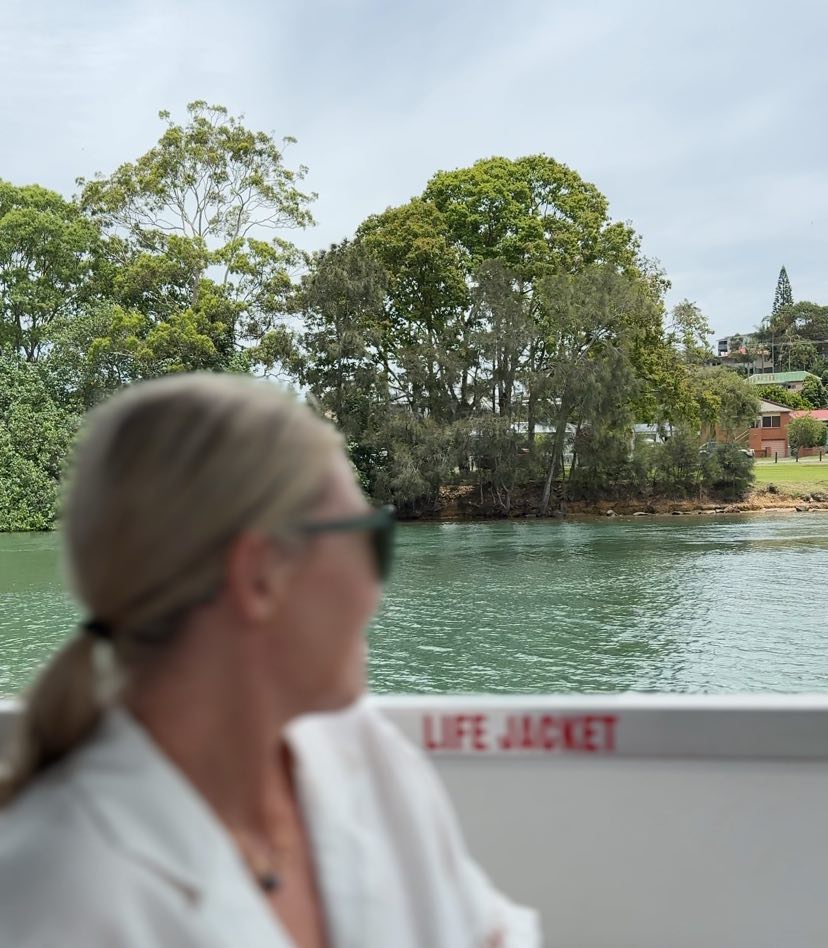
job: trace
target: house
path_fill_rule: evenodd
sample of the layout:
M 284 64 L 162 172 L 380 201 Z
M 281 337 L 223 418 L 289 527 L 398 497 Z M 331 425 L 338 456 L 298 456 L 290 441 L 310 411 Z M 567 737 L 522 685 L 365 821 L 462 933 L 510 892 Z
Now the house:
M 820 381 L 819 377 L 807 371 L 792 371 L 788 372 L 766 373 L 753 374 L 748 377 L 748 383 L 759 385 L 775 385 L 796 393 L 801 392 L 805 382 L 809 379 Z
M 759 416 L 750 429 L 748 443 L 756 457 L 785 457 L 789 456 L 787 428 L 794 413 L 790 408 L 762 399 Z
M 726 357 L 735 354 L 743 354 L 749 346 L 753 345 L 755 336 L 749 333 L 747 334 L 738 334 L 731 336 L 721 338 L 717 340 L 717 357 Z
M 773 364 L 770 351 L 757 342 L 756 334 L 748 333 L 724 337 L 717 340 L 715 356 L 710 363 L 714 365 L 723 365 L 747 375 L 772 372 Z

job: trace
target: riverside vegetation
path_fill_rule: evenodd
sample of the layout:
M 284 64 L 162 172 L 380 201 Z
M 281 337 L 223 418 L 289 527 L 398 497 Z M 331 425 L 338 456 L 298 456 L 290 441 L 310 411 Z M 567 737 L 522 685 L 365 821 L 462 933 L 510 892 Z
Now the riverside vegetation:
M 476 515 L 552 512 L 566 503 L 738 500 L 751 488 L 753 465 L 735 443 L 758 413 L 758 395 L 736 370 L 710 366 L 709 327 L 698 307 L 686 300 L 667 313 L 663 299 L 670 283 L 658 264 L 643 254 L 639 237 L 629 224 L 610 220 L 606 197 L 569 167 L 544 155 L 484 159 L 465 169 L 435 172 L 418 197 L 368 217 L 348 239 L 314 254 L 300 251 L 289 235 L 312 224 L 313 195 L 302 188 L 306 170 L 285 160 L 292 141 L 252 130 L 222 107 L 193 101 L 180 125 L 162 111 L 163 133 L 147 153 L 107 174 L 79 180 L 72 200 L 37 185 L 0 184 L 0 530 L 44 530 L 54 525 L 60 475 L 84 411 L 123 385 L 172 372 L 207 370 L 257 374 L 297 386 L 341 428 L 365 488 L 377 502 L 394 502 L 406 516 L 432 515 L 458 495 L 468 498 Z M 823 308 L 789 301 L 776 308 L 788 334 L 822 326 Z M 731 443 L 700 451 L 715 430 Z M 818 372 L 819 353 L 805 339 L 803 353 Z M 812 404 L 826 400 L 824 387 L 810 394 Z M 648 425 L 649 438 L 636 437 L 636 426 Z

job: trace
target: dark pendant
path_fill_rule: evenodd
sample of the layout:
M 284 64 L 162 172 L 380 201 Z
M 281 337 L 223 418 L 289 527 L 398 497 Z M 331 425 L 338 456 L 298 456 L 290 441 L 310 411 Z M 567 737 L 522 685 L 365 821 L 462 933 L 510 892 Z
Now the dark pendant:
M 281 886 L 281 881 L 278 875 L 275 872 L 269 871 L 258 875 L 258 882 L 263 891 L 270 893 L 277 891 Z

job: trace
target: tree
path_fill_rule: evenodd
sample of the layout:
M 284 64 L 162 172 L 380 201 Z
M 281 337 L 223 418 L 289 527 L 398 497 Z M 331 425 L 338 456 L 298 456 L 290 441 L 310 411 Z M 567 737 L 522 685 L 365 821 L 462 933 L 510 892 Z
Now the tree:
M 79 417 L 60 406 L 54 398 L 39 366 L 13 355 L 0 357 L 0 532 L 51 529 L 57 516 L 58 488 L 65 461 L 79 424 Z
M 734 444 L 719 444 L 716 450 L 706 461 L 703 472 L 703 483 L 706 488 L 726 500 L 734 500 L 742 498 L 753 484 L 755 477 L 754 469 L 755 465 L 754 460 Z
M 675 429 L 670 437 L 655 448 L 653 460 L 654 465 L 653 476 L 654 487 L 657 493 L 673 497 L 691 497 L 701 494 L 703 475 L 702 465 L 705 459 L 700 454 L 700 440 L 698 434 L 689 428 L 683 426 Z
M 809 407 L 816 409 L 824 408 L 828 407 L 828 389 L 819 377 L 809 377 L 804 382 L 800 394 L 803 400 L 808 403 Z
M 19 354 L 28 362 L 38 361 L 47 349 L 50 330 L 57 321 L 74 318 L 95 292 L 93 281 L 101 247 L 100 235 L 96 226 L 83 215 L 77 206 L 51 191 L 36 185 L 17 187 L 0 179 L 0 353 Z
M 439 211 L 452 242 L 459 249 L 467 283 L 473 284 L 481 275 L 484 262 L 496 260 L 508 275 L 522 308 L 521 318 L 536 328 L 525 339 L 525 349 L 510 356 L 525 418 L 530 451 L 534 450 L 536 426 L 549 396 L 548 380 L 554 369 L 555 352 L 549 348 L 543 298 L 537 289 L 542 281 L 554 275 L 575 274 L 593 266 L 605 266 L 644 284 L 658 302 L 665 285 L 661 274 L 640 257 L 639 238 L 627 224 L 610 221 L 606 199 L 599 190 L 565 165 L 545 155 L 532 155 L 514 160 L 498 157 L 482 160 L 469 167 L 433 175 L 422 197 Z M 482 372 L 494 371 L 495 365 L 483 363 Z
M 828 308 L 808 301 L 802 301 L 782 306 L 757 332 L 757 339 L 767 349 L 773 351 L 775 371 L 802 369 L 820 374 L 824 371 L 828 349 Z
M 506 516 L 511 510 L 515 491 L 538 481 L 542 474 L 528 454 L 525 444 L 525 439 L 508 418 L 494 414 L 477 416 L 474 421 L 468 437 L 466 451 L 474 461 L 481 497 L 489 493 L 495 506 Z
M 811 371 L 819 366 L 821 362 L 819 352 L 815 344 L 797 334 L 794 325 L 790 324 L 782 335 L 775 337 L 773 344 L 775 354 L 774 371 Z
M 786 407 L 793 410 L 806 410 L 812 406 L 799 393 L 788 390 L 778 385 L 757 385 L 756 388 L 758 394 L 761 398 L 778 405 Z
M 187 106 L 188 123 L 176 125 L 166 111 L 158 114 L 168 124 L 157 144 L 135 161 L 123 164 L 108 176 L 99 175 L 91 180 L 79 179 L 81 208 L 102 225 L 109 238 L 112 299 L 123 307 L 147 317 L 145 327 L 136 334 L 148 352 L 158 351 L 160 364 L 153 369 L 156 373 L 178 368 L 227 367 L 240 352 L 267 371 L 276 368 L 270 360 L 285 353 L 286 329 L 283 318 L 293 274 L 304 259 L 295 246 L 278 235 L 279 231 L 304 227 L 313 222 L 309 206 L 314 197 L 298 189 L 307 169 L 286 167 L 282 148 L 294 140 L 286 137 L 280 147 L 268 133 L 252 131 L 222 107 L 195 100 Z M 200 337 L 196 361 L 170 356 L 170 344 L 194 333 Z
M 373 495 L 380 468 L 387 464 L 392 445 L 381 446 L 381 432 L 386 431 L 390 407 L 388 378 L 382 367 L 381 340 L 385 333 L 384 321 L 386 284 L 384 271 L 371 254 L 359 243 L 345 241 L 315 255 L 293 301 L 293 309 L 302 319 L 301 351 L 296 366 L 298 376 L 322 411 L 334 420 L 344 435 L 353 461 L 367 490 Z
M 826 436 L 827 430 L 824 424 L 809 414 L 791 420 L 787 430 L 788 440 L 791 450 L 796 453 L 803 448 L 820 447 L 826 444 Z
M 772 316 L 775 317 L 779 312 L 782 309 L 793 304 L 793 299 L 791 285 L 787 273 L 786 268 L 782 265 L 778 278 L 772 309 Z
M 668 329 L 668 342 L 681 353 L 685 362 L 690 365 L 703 365 L 712 359 L 713 353 L 709 343 L 709 338 L 712 334 L 710 323 L 696 304 L 685 299 L 673 308 Z
M 544 155 L 517 159 L 494 158 L 433 176 L 420 197 L 365 220 L 351 245 L 315 257 L 303 289 L 301 311 L 315 328 L 303 338 L 304 377 L 329 411 L 341 417 L 366 481 L 427 486 L 428 503 L 437 482 L 427 476 L 430 458 L 412 449 L 412 436 L 427 422 L 422 436 L 432 440 L 440 429 L 439 468 L 463 475 L 472 459 L 480 483 L 505 505 L 526 471 L 546 469 L 547 505 L 553 482 L 561 482 L 567 443 L 578 430 L 584 455 L 583 478 L 598 455 L 586 446 L 606 442 L 608 418 L 618 427 L 620 441 L 629 444 L 634 419 L 697 417 L 698 413 L 681 355 L 664 332 L 662 296 L 666 282 L 660 270 L 640 256 L 637 237 L 630 227 L 609 221 L 606 199 L 572 170 Z M 358 273 L 368 273 L 367 253 L 382 272 L 368 282 L 383 294 L 381 312 Z M 406 478 L 393 476 L 397 456 L 406 458 Z M 539 424 L 555 434 L 535 438 Z M 322 302 L 329 286 L 337 302 Z M 380 431 L 388 440 L 388 453 L 381 449 Z M 698 315 L 695 332 L 704 334 Z
M 567 426 L 587 423 L 592 427 L 607 408 L 601 407 L 606 389 L 602 381 L 615 374 L 617 383 L 609 386 L 609 398 L 627 407 L 630 428 L 640 388 L 646 387 L 648 381 L 644 372 L 636 371 L 642 346 L 657 345 L 661 339 L 661 310 L 644 282 L 619 273 L 609 265 L 595 265 L 578 274 L 561 274 L 546 278 L 539 287 L 543 308 L 542 339 L 548 357 L 549 377 L 541 407 L 555 430 L 540 510 L 546 513 L 553 483 L 561 475 Z M 618 377 L 623 377 L 628 384 L 619 384 Z M 633 376 L 637 376 L 635 385 L 631 385 Z
M 639 240 L 628 225 L 609 221 L 607 200 L 594 185 L 584 181 L 575 171 L 545 155 L 532 155 L 513 160 L 497 157 L 481 160 L 468 168 L 438 173 L 428 182 L 423 198 L 439 210 L 456 242 L 469 257 L 470 270 L 485 259 L 498 259 L 525 283 L 552 271 L 570 272 L 591 264 L 610 261 L 624 269 L 636 268 Z
M 796 338 L 805 340 L 818 344 L 828 343 L 828 306 L 823 306 L 807 301 L 800 301 L 789 305 L 779 310 L 772 322 L 771 327 L 779 337 L 787 333 Z
M 726 367 L 701 367 L 693 373 L 693 382 L 701 420 L 712 440 L 717 430 L 727 441 L 732 442 L 745 433 L 760 413 L 760 397 L 755 388 L 743 376 Z
M 467 417 L 476 404 L 475 377 L 478 359 L 472 345 L 477 315 L 471 306 L 470 275 L 464 264 L 462 249 L 455 246 L 443 216 L 433 205 L 421 199 L 415 199 L 407 204 L 367 219 L 357 231 L 357 239 L 371 253 L 382 268 L 387 286 L 382 323 L 383 331 L 376 339 L 378 358 L 389 381 L 391 399 L 395 404 L 446 423 Z

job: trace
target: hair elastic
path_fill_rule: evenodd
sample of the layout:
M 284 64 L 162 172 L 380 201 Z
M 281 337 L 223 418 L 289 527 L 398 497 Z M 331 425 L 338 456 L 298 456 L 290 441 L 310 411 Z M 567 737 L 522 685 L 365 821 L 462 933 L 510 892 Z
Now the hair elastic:
M 86 621 L 81 624 L 83 631 L 97 639 L 106 640 L 111 640 L 113 636 L 113 631 L 111 626 L 107 623 L 93 618 Z

